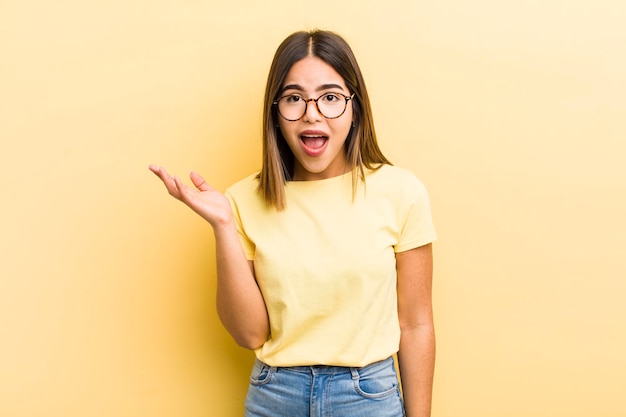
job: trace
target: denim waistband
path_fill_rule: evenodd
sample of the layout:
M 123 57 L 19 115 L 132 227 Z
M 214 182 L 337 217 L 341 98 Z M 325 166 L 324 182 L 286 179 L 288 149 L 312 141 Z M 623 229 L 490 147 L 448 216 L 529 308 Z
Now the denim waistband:
M 349 367 L 343 366 L 321 365 L 297 366 L 275 367 L 271 367 L 274 368 L 310 374 L 331 374 L 350 373 L 355 374 L 355 372 L 369 370 L 374 370 L 379 367 L 383 368 L 387 366 L 391 363 L 393 363 L 393 356 L 388 358 L 362 367 Z M 262 362 L 257 359 L 257 362 L 264 363 Z

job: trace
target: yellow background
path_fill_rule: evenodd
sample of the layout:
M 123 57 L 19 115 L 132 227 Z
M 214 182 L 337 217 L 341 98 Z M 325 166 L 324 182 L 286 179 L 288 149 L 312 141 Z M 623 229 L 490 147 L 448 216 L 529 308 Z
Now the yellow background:
M 356 52 L 370 89 L 381 146 L 391 160 L 416 172 L 428 186 L 440 239 L 436 244 L 435 298 L 438 350 L 433 417 L 611 417 L 626 416 L 626 290 L 625 243 L 626 183 L 626 3 L 620 0 L 524 1 L 478 0 L 406 1 L 266 1 L 132 0 L 88 1 L 0 0 L 0 416 L 13 417 L 158 417 L 240 416 L 253 355 L 235 346 L 217 320 L 214 305 L 214 245 L 210 227 L 169 196 L 146 166 L 156 162 L 181 175 L 196 168 L 219 190 L 260 167 L 260 112 L 265 78 L 275 47 L 291 31 L 318 27 L 343 33 Z

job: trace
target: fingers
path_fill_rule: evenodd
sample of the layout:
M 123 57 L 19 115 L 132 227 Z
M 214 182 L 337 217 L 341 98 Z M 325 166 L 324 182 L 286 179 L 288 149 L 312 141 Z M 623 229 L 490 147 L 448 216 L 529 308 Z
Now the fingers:
M 180 191 L 182 188 L 182 182 L 178 179 L 177 183 L 177 178 L 168 174 L 165 168 L 154 165 L 150 165 L 149 169 L 162 180 L 170 195 L 174 196 L 175 198 L 180 199 L 181 195 Z
M 149 169 L 151 171 L 160 178 L 164 181 L 170 178 L 169 174 L 168 174 L 164 168 L 155 165 L 151 165 L 150 164 Z
M 186 185 L 178 177 L 170 175 L 165 169 L 165 168 L 150 164 L 149 169 L 162 180 L 171 195 L 179 199 L 180 199 L 190 191 Z M 197 173 L 192 171 L 190 174 L 190 178 L 195 187 L 200 191 L 211 191 L 214 189 L 207 184 L 203 177 Z
M 208 191 L 213 189 L 209 186 L 204 179 L 204 178 L 197 173 L 192 171 L 190 174 L 190 177 L 193 184 L 201 191 Z

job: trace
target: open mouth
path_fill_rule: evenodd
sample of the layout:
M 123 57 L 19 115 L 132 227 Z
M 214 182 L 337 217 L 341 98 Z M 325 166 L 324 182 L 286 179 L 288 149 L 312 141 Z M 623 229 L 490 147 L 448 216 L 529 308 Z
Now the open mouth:
M 304 134 L 300 136 L 300 138 L 306 148 L 313 150 L 317 150 L 322 148 L 326 143 L 329 137 L 322 135 L 314 135 Z

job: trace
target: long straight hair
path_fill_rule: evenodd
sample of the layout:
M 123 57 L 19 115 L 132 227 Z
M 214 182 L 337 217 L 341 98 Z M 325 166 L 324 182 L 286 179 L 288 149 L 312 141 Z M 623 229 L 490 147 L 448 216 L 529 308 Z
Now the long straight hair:
M 351 101 L 353 108 L 353 125 L 344 144 L 348 161 L 353 169 L 352 180 L 354 198 L 359 178 L 365 182 L 365 169 L 377 169 L 384 164 L 391 164 L 383 154 L 378 146 L 369 98 L 363 77 L 355 57 L 350 47 L 342 37 L 330 31 L 315 30 L 308 32 L 302 30 L 289 36 L 279 45 L 270 68 L 264 97 L 263 120 L 263 157 L 262 168 L 258 176 L 259 181 L 258 190 L 264 198 L 267 204 L 281 210 L 285 208 L 285 183 L 293 178 L 294 156 L 282 134 L 278 126 L 278 112 L 273 102 L 278 99 L 288 72 L 295 63 L 308 56 L 317 57 L 332 67 L 344 80 L 350 92 L 355 97 Z

